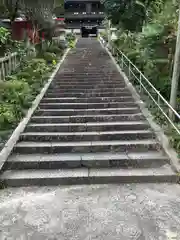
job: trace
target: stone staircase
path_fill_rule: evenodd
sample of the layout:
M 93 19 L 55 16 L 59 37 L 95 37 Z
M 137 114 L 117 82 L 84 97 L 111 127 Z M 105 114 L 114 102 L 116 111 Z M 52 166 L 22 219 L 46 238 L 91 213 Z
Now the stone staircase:
M 10 186 L 74 184 L 128 183 L 137 182 L 175 182 L 177 178 L 170 165 L 169 160 L 164 153 L 160 143 L 156 140 L 155 135 L 139 108 L 123 79 L 105 49 L 103 49 L 97 40 L 89 39 L 79 39 L 76 48 L 70 51 L 62 66 L 52 82 L 34 115 L 21 136 L 12 153 L 8 160 L 5 164 L 1 178 L 5 185 Z

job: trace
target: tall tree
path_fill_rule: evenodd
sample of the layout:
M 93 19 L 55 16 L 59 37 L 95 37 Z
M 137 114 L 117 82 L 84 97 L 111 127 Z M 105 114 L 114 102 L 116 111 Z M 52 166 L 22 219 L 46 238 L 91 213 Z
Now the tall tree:
M 146 20 L 148 16 L 148 11 L 151 4 L 158 0 L 102 0 L 103 4 L 104 4 L 105 10 L 109 19 L 111 19 L 113 25 L 121 25 L 122 28 L 132 31 L 141 31 L 142 29 L 143 24 Z
M 15 19 L 17 17 L 20 15 L 19 8 L 20 4 L 19 6 L 20 0 L 0 0 L 0 13 L 1 17 L 7 18 L 10 19 L 11 24 Z

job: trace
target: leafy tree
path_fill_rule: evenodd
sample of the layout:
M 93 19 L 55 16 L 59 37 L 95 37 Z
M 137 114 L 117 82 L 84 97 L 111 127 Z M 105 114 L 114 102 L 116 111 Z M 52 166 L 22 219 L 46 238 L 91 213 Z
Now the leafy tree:
M 148 18 L 150 14 L 150 10 L 155 3 L 156 5 L 157 0 L 101 0 L 104 4 L 105 10 L 109 19 L 112 21 L 112 24 L 121 26 L 121 28 L 134 32 L 134 31 L 139 32 L 142 30 L 142 27 L 144 23 Z M 166 0 L 160 0 L 164 2 Z
M 10 19 L 11 23 L 15 20 L 15 18 L 20 16 L 19 6 L 20 0 L 0 0 L 0 13 L 1 17 L 8 18 Z

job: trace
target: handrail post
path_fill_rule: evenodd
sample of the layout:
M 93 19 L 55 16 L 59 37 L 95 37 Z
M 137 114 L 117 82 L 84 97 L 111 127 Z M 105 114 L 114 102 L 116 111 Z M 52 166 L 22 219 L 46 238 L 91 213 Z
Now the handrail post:
M 142 90 L 142 74 L 140 72 L 140 79 L 139 77 L 140 83 L 140 89 L 139 90 L 141 94 Z
M 160 106 L 160 93 L 158 91 L 158 106 Z M 158 113 L 160 109 L 158 107 Z
M 130 62 L 128 60 L 128 77 L 130 81 L 131 73 L 130 69 L 131 67 Z
M 121 67 L 123 71 L 124 63 L 123 54 L 122 56 L 121 54 Z
M 114 47 L 112 45 L 112 54 L 114 57 Z

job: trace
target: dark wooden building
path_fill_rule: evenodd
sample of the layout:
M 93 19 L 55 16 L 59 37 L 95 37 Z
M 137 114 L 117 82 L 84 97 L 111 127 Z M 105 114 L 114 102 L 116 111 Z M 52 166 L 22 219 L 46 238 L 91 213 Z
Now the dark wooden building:
M 64 4 L 65 10 L 65 20 L 66 28 L 75 29 L 80 29 L 81 27 L 92 26 L 98 26 L 98 28 L 101 28 L 101 25 L 104 18 L 104 12 L 103 5 L 97 0 L 65 0 L 65 6 Z

